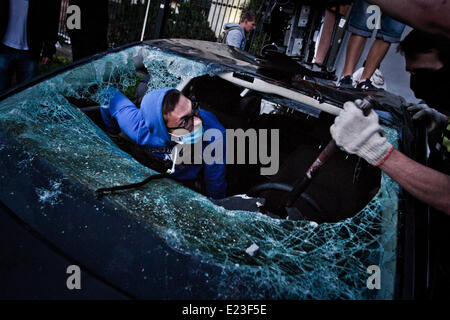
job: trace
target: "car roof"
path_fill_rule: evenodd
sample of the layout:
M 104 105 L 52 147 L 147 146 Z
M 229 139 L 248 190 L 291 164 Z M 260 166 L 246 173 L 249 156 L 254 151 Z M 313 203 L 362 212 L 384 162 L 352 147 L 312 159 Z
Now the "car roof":
M 343 89 L 331 84 L 313 80 L 304 80 L 301 76 L 302 69 L 300 65 L 291 61 L 287 55 L 283 60 L 272 61 L 263 57 L 256 57 L 234 47 L 222 43 L 188 39 L 158 39 L 131 43 L 82 59 L 39 76 L 8 90 L 0 95 L 0 101 L 14 94 L 54 76 L 83 64 L 103 57 L 112 53 L 121 51 L 138 45 L 155 47 L 167 52 L 191 59 L 201 61 L 220 66 L 229 72 L 233 72 L 233 76 L 240 76 L 257 78 L 275 87 L 286 88 L 315 99 L 320 103 L 326 103 L 341 108 L 345 102 L 363 98 L 370 94 L 377 103 L 379 108 L 390 113 L 389 120 L 384 124 L 394 125 L 398 128 L 404 125 L 401 106 L 406 102 L 403 98 L 384 90 L 364 91 L 353 89 Z M 293 70 L 293 72 L 300 72 L 296 76 L 294 81 L 279 78 L 278 75 L 284 73 L 286 69 Z M 282 68 L 281 64 L 289 64 L 288 68 Z M 293 66 L 298 65 L 298 70 Z M 331 112 L 336 115 L 336 112 Z
M 316 80 L 304 80 L 302 76 L 305 69 L 289 57 L 282 55 L 274 55 L 266 57 L 256 57 L 237 48 L 220 43 L 199 40 L 183 39 L 157 39 L 143 42 L 144 44 L 157 47 L 165 51 L 181 56 L 192 59 L 204 61 L 224 67 L 238 77 L 247 76 L 250 82 L 252 77 L 259 79 L 275 87 L 283 88 L 295 91 L 315 99 L 320 103 L 327 103 L 339 107 L 348 101 L 353 101 L 371 95 L 377 103 L 379 108 L 392 114 L 396 119 L 395 123 L 401 127 L 402 112 L 401 107 L 405 102 L 404 98 L 384 90 L 376 90 L 364 91 L 357 89 L 348 89 L 340 88 L 330 82 L 326 83 Z M 283 64 L 288 66 L 283 68 Z

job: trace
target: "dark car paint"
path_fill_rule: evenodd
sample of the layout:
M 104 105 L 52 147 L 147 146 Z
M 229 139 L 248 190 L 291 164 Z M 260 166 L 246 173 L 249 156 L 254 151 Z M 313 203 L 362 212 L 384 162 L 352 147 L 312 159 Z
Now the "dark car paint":
M 110 285 L 90 272 L 83 265 L 81 277 L 82 285 L 81 290 L 74 289 L 69 290 L 65 284 L 70 274 L 65 273 L 69 265 L 79 265 L 79 262 L 75 261 L 50 242 L 35 232 L 33 228 L 26 224 L 4 205 L 0 203 L 0 254 L 2 262 L 0 266 L 0 299 L 7 299 L 65 299 L 100 299 L 130 299 L 129 295 L 121 290 Z
M 83 274 L 87 272 L 95 275 L 105 286 L 109 286 L 127 298 L 152 299 L 187 299 L 193 296 L 203 300 L 214 295 L 214 276 L 220 276 L 220 268 L 202 263 L 194 256 L 183 255 L 168 247 L 166 243 L 158 237 L 152 229 L 141 224 L 107 200 L 97 200 L 93 192 L 63 176 L 54 166 L 41 159 L 33 159 L 33 165 L 21 170 L 15 165 L 25 157 L 25 150 L 12 139 L 0 132 L 0 140 L 7 146 L 1 151 L 4 156 L 0 158 L 0 165 L 8 175 L 2 175 L 0 185 L 0 198 L 5 211 L 15 214 L 17 218 L 34 231 L 49 248 L 60 254 L 52 256 L 55 261 L 47 262 L 53 264 L 64 258 L 72 261 L 66 265 L 59 263 L 61 268 L 50 281 L 57 287 L 53 293 L 47 292 L 45 286 L 34 292 L 36 298 L 56 298 L 66 296 L 65 282 L 68 276 L 65 269 L 71 264 L 77 264 L 81 269 Z M 34 195 L 36 187 L 45 186 L 49 179 L 61 179 L 63 192 L 58 207 L 48 206 L 43 215 L 39 209 L 42 205 Z M 6 280 L 21 277 L 17 275 L 22 269 L 13 267 L 4 269 L 0 276 L 2 287 L 1 298 L 10 298 L 15 289 L 8 290 L 7 286 L 24 285 L 23 289 L 30 285 L 40 285 L 33 282 L 16 284 Z M 8 247 L 4 247 L 1 253 L 1 261 L 20 265 L 21 261 L 10 261 L 18 256 Z M 24 264 L 30 268 L 46 268 L 40 260 Z M 5 229 L 9 224 L 0 224 L 1 233 L 7 234 Z M 31 298 L 24 289 L 22 297 Z M 61 208 L 65 208 L 70 214 L 61 213 Z M 191 291 L 186 291 L 184 287 L 191 287 Z M 13 244 L 21 241 L 12 239 Z M 101 206 L 101 211 L 95 210 Z M 211 276 L 205 277 L 205 272 Z

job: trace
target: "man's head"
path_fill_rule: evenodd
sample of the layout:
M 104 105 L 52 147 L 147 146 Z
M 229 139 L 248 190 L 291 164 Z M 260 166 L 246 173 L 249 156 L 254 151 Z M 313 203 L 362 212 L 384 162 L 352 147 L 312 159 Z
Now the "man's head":
M 256 14 L 252 11 L 245 11 L 242 15 L 240 24 L 246 32 L 250 32 L 256 28 Z
M 399 45 L 398 51 L 405 55 L 406 63 L 406 70 L 412 74 L 414 74 L 416 70 L 428 69 L 434 71 L 438 70 L 444 66 L 444 64 L 448 65 L 450 57 L 450 40 L 440 35 L 433 35 L 416 30 L 412 30 Z
M 398 51 L 404 54 L 406 62 L 406 69 L 411 75 L 411 88 L 414 92 L 417 98 L 422 99 L 431 107 L 441 109 L 448 109 L 447 102 L 447 91 L 450 85 L 450 39 L 439 35 L 432 35 L 416 30 L 412 30 L 399 45 Z
M 199 110 L 197 105 L 183 95 L 177 90 L 170 90 L 164 97 L 162 108 L 162 114 L 168 132 L 175 135 L 182 135 L 193 131 L 195 127 L 203 123 L 199 115 Z

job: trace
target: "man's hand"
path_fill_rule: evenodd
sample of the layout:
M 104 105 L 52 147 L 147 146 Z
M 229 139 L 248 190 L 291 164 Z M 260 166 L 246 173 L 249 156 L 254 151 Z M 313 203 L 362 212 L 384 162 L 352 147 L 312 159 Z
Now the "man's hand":
M 382 164 L 392 151 L 393 147 L 382 134 L 383 132 L 378 121 L 378 115 L 373 111 L 366 117 L 354 102 L 346 102 L 343 109 L 330 129 L 331 134 L 337 145 L 344 148 L 348 153 L 355 154 L 366 160 L 366 161 L 375 166 Z M 355 103 L 360 104 L 362 100 L 357 100 Z
M 407 105 L 407 110 L 415 115 L 411 118 L 414 120 L 425 119 L 427 126 L 427 130 L 430 134 L 434 129 L 439 128 L 446 125 L 448 121 L 448 117 L 434 109 L 429 107 L 425 104 L 411 104 L 413 103 Z
M 47 57 L 43 57 L 41 63 L 41 64 L 45 65 L 49 63 L 51 60 L 51 58 Z

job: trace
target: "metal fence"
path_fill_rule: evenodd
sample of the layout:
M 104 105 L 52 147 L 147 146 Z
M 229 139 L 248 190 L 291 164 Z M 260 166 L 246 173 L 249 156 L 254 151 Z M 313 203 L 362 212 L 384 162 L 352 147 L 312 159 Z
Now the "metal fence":
M 157 34 L 162 38 L 187 38 L 213 41 L 221 34 L 224 23 L 231 22 L 239 23 L 242 10 L 250 4 L 251 0 L 183 0 L 169 1 L 170 5 L 169 11 L 164 18 L 163 29 Z M 109 0 L 109 15 L 108 42 L 110 47 L 115 47 L 127 43 L 139 40 L 143 29 L 148 0 Z M 146 27 L 144 31 L 144 39 L 155 39 L 155 29 L 160 7 L 164 1 L 158 0 L 150 0 L 149 12 Z M 69 0 L 62 0 L 58 35 L 61 41 L 71 44 L 66 24 Z
M 224 24 L 228 22 L 232 22 L 239 23 L 242 10 L 244 9 L 245 5 L 250 2 L 247 0 L 218 0 L 214 1 L 211 1 L 211 5 L 209 13 L 208 20 L 211 24 L 211 28 L 215 34 L 217 38 L 222 30 Z
M 60 39 L 61 40 L 66 43 L 70 43 L 70 38 L 68 34 L 66 21 L 67 17 L 66 18 L 67 13 L 67 9 L 69 5 L 69 0 L 62 0 L 61 3 L 61 8 L 59 20 L 59 24 L 58 35 Z

